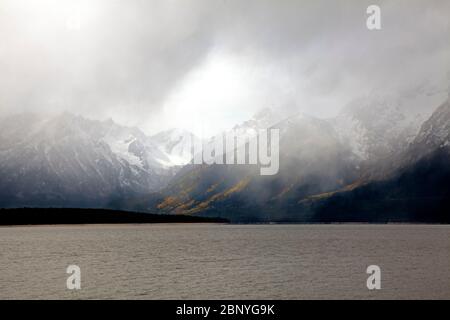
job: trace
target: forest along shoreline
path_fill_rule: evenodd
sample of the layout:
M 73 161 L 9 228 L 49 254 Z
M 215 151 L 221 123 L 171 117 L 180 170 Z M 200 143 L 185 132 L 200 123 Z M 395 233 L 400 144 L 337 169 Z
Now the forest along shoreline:
M 13 208 L 9 209 L 0 209 L 0 226 L 29 225 L 50 225 L 73 224 L 129 224 L 174 223 L 228 223 L 229 221 L 223 218 L 205 217 L 182 215 L 174 215 L 152 214 L 148 213 L 103 209 L 59 208 Z

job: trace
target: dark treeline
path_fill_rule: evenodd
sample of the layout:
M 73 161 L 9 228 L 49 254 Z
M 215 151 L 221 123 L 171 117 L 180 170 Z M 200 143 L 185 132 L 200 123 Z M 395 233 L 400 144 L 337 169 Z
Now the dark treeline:
M 0 209 L 0 225 L 32 225 L 55 224 L 109 224 L 132 223 L 202 223 L 206 222 L 213 223 L 224 223 L 228 222 L 226 219 L 188 216 L 184 215 L 164 215 L 103 209 L 56 208 L 16 208 L 12 209 Z

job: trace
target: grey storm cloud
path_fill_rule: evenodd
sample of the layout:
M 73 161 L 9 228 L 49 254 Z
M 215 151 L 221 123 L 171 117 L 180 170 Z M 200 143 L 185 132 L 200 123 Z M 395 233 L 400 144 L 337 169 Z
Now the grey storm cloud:
M 259 83 L 264 94 L 254 94 L 247 103 L 251 109 L 265 107 L 266 95 L 270 95 L 271 103 L 325 116 L 332 114 L 345 103 L 365 93 L 391 86 L 440 77 L 450 71 L 450 2 L 445 0 L 337 1 L 202 0 L 121 1 L 91 0 L 87 1 L 55 0 L 32 1 L 20 0 L 0 0 L 0 110 L 2 114 L 20 111 L 52 111 L 69 110 L 89 116 L 103 118 L 113 115 L 133 124 L 142 124 L 143 117 L 157 119 L 167 99 L 183 85 L 189 74 L 200 68 L 213 52 L 242 57 L 251 74 L 266 74 Z M 380 5 L 382 12 L 382 30 L 370 32 L 366 27 L 366 7 L 371 4 Z M 225 108 L 218 105 L 210 108 Z

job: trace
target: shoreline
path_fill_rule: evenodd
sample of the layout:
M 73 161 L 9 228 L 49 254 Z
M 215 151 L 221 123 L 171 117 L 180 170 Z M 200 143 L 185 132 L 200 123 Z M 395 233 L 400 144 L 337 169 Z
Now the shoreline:
M 231 221 L 225 218 L 217 217 L 209 217 L 169 214 L 158 214 L 142 212 L 109 209 L 71 208 L 2 208 L 0 211 L 0 227 L 23 226 L 46 226 L 71 225 L 130 225 L 153 224 L 187 224 L 191 223 L 200 224 L 206 223 L 211 224 L 254 225 L 450 225 L 448 222 L 430 221 L 331 221 Z
M 369 226 L 444 226 L 450 226 L 450 224 L 444 223 L 424 223 L 420 222 L 408 223 L 372 223 L 360 222 L 338 223 L 241 223 L 219 222 L 151 222 L 135 223 L 120 222 L 116 223 L 62 223 L 30 224 L 0 224 L 0 229 L 4 228 L 23 227 L 68 227 L 72 226 L 77 227 L 87 227 L 94 226 L 103 227 L 101 226 L 109 227 L 118 226 L 116 227 L 125 226 L 135 226 L 158 225 L 172 225 L 176 226 L 187 225 L 219 225 L 242 226 L 267 226 L 271 225 L 278 226 L 286 226 L 290 225 L 295 226 Z
M 175 223 L 228 223 L 228 219 L 191 216 L 183 215 L 167 215 L 138 212 L 116 210 L 102 209 L 76 208 L 16 208 L 12 209 L 0 209 L 0 226 L 22 226 L 45 225 L 74 225 L 123 224 L 140 224 Z

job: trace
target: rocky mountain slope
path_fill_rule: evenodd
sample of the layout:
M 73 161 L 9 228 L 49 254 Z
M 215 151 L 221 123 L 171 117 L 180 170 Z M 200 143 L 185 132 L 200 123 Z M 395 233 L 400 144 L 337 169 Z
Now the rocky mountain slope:
M 339 117 L 329 120 L 322 120 L 300 114 L 284 120 L 272 127 L 280 129 L 280 173 L 275 176 L 260 176 L 256 166 L 229 166 L 219 165 L 186 167 L 175 176 L 166 188 L 143 199 L 133 199 L 132 204 L 134 209 L 180 214 L 192 214 L 208 216 L 221 216 L 236 221 L 332 221 L 334 216 L 333 205 L 336 198 L 348 200 L 348 206 L 355 205 L 356 212 L 346 205 L 347 213 L 341 212 L 342 217 L 351 216 L 353 220 L 358 214 L 357 201 L 349 200 L 356 194 L 368 189 L 367 195 L 375 198 L 374 202 L 360 202 L 374 212 L 384 212 L 383 221 L 390 218 L 405 221 L 412 216 L 403 216 L 411 207 L 404 204 L 420 202 L 431 194 L 446 198 L 443 180 L 432 180 L 434 175 L 448 167 L 446 153 L 438 148 L 448 147 L 448 101 L 435 111 L 436 107 L 420 108 L 420 103 L 439 101 L 443 99 L 440 93 L 427 95 L 431 100 L 424 99 L 413 108 L 424 111 L 422 117 L 405 107 L 378 105 L 375 111 L 370 103 L 364 107 L 346 108 Z M 341 117 L 351 117 L 357 122 L 359 127 L 363 126 L 365 153 L 361 154 L 342 134 Z M 383 197 L 389 197 L 389 188 L 393 188 L 402 194 L 406 195 L 401 207 L 395 207 L 392 202 L 385 202 Z M 423 190 L 424 186 L 430 190 L 430 194 L 421 196 L 419 191 L 410 195 L 408 188 Z M 420 126 L 419 119 L 427 114 L 430 118 Z M 360 219 L 369 221 L 376 218 L 370 215 Z M 424 178 L 434 182 L 424 185 Z M 350 198 L 342 198 L 342 194 L 349 194 Z M 381 111 L 386 115 L 377 117 Z M 434 204 L 440 208 L 439 200 Z M 324 212 L 332 216 L 323 217 Z M 411 111 L 409 115 L 405 115 L 405 111 Z M 397 188 L 405 188 L 403 193 Z M 387 190 L 385 195 L 380 191 Z
M 173 129 L 148 137 L 140 129 L 121 126 L 111 121 L 94 121 L 66 113 L 51 118 L 30 114 L 16 115 L 0 120 L 0 207 L 34 206 L 97 207 L 145 211 L 160 213 L 217 216 L 240 222 L 272 221 L 442 221 L 447 217 L 448 202 L 450 107 L 447 91 L 427 86 L 391 96 L 372 96 L 352 102 L 334 119 L 319 119 L 300 113 L 287 117 L 272 110 L 264 110 L 251 119 L 232 128 L 240 134 L 255 137 L 260 128 L 278 129 L 280 133 L 280 171 L 274 176 L 261 176 L 259 165 L 189 165 L 192 155 L 192 142 L 201 142 L 189 132 Z M 426 208 L 431 208 L 433 213 L 427 213 Z M 213 139 L 204 143 L 214 143 Z
M 340 143 L 332 126 L 326 121 L 299 114 L 270 127 L 280 130 L 280 172 L 273 176 L 260 176 L 259 165 L 192 165 L 181 170 L 163 190 L 147 198 L 131 200 L 134 209 L 156 211 L 167 213 L 211 215 L 225 215 L 229 218 L 241 221 L 252 221 L 278 219 L 288 216 L 295 205 L 296 199 L 341 188 L 358 178 L 358 168 L 349 149 Z
M 176 171 L 178 166 L 170 162 L 170 153 L 163 152 L 164 147 L 136 128 L 129 128 L 118 125 L 111 120 L 102 122 L 90 120 L 67 113 L 51 117 L 44 117 L 33 114 L 21 114 L 2 119 L 0 125 L 0 206 L 28 206 L 32 205 L 67 206 L 92 206 L 99 207 L 106 206 L 112 199 L 147 193 L 166 184 Z
M 424 122 L 418 134 L 402 155 L 396 158 L 399 162 L 395 173 L 385 179 L 369 182 L 350 190 L 342 190 L 320 197 L 312 197 L 303 201 L 299 209 L 304 211 L 313 212 L 312 221 L 376 221 L 380 222 L 393 221 L 440 222 L 450 223 L 450 161 L 450 100 L 446 100 L 432 115 L 428 120 Z
M 338 116 L 330 120 L 343 143 L 349 146 L 357 158 L 363 162 L 376 163 L 403 152 L 417 135 L 422 125 L 439 105 L 446 100 L 448 92 L 444 86 L 431 85 L 429 84 L 410 88 L 401 91 L 383 95 L 374 93 L 355 100 L 345 106 Z

